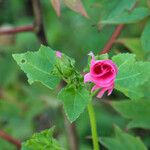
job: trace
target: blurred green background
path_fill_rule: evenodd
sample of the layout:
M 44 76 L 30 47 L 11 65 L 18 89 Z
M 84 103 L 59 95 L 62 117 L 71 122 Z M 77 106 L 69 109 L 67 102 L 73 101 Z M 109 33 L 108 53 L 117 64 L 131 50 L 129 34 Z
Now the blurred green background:
M 62 104 L 58 101 L 56 96 L 60 88 L 59 86 L 54 92 L 50 90 L 38 83 L 32 85 L 28 85 L 27 78 L 14 61 L 12 57 L 12 53 L 20 53 L 28 51 L 37 51 L 41 44 L 34 32 L 23 33 L 4 35 L 0 35 L 0 128 L 17 139 L 23 141 L 29 138 L 34 133 L 53 126 L 54 124 L 56 127 L 56 131 L 55 135 L 63 147 L 68 148 L 68 139 L 66 130 L 64 130 L 65 126 L 62 110 Z M 76 59 L 76 65 L 79 70 L 83 69 L 87 62 L 87 55 L 91 50 L 96 54 L 102 50 L 116 27 L 113 25 L 105 25 L 102 29 L 98 29 L 97 24 L 101 19 L 107 17 L 112 12 L 115 7 L 118 7 L 118 13 L 122 8 L 124 6 L 118 6 L 120 0 L 83 0 L 84 6 L 90 18 L 90 20 L 69 9 L 64 5 L 61 6 L 61 16 L 58 18 L 49 0 L 41 0 L 44 27 L 49 46 L 55 50 L 59 50 Z M 0 0 L 0 29 L 5 28 L 11 28 L 24 25 L 32 24 L 34 20 L 33 9 L 30 0 Z M 142 50 L 140 42 L 141 35 L 148 18 L 147 18 L 138 23 L 126 25 L 123 30 L 119 38 L 114 45 L 110 54 L 110 56 L 123 52 L 134 52 L 139 60 L 149 60 L 150 56 L 148 51 Z M 111 97 L 104 97 L 102 101 L 98 99 L 94 101 L 99 134 L 102 136 L 110 136 L 113 132 L 113 125 L 116 124 L 123 129 L 125 128 L 128 121 L 124 119 L 115 111 L 112 108 L 106 101 L 117 99 L 118 100 L 126 98 L 124 95 L 116 91 L 114 91 Z M 87 110 L 75 121 L 78 142 L 79 142 L 79 150 L 92 150 L 92 142 L 90 136 L 90 130 L 89 119 L 87 115 Z M 150 131 L 141 129 L 131 130 L 141 137 L 145 144 L 150 148 Z M 0 150 L 15 150 L 15 146 L 0 138 Z M 139 0 L 138 5 L 148 7 L 148 0 Z M 149 98 L 149 94 L 146 91 L 145 97 Z M 149 86 L 148 87 L 144 88 L 148 90 Z

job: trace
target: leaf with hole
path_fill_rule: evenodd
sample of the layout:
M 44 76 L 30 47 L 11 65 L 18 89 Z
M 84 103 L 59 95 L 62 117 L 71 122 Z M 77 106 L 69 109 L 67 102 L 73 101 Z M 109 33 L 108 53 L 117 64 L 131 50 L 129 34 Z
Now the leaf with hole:
M 53 71 L 55 67 L 55 53 L 51 48 L 43 46 L 42 45 L 38 52 L 28 52 L 21 54 L 13 54 L 13 57 L 18 64 L 21 68 L 27 75 L 28 79 L 28 82 L 31 84 L 36 81 L 38 81 L 45 85 L 46 86 L 51 89 L 55 88 L 56 86 L 60 81 L 60 80 L 53 72 Z

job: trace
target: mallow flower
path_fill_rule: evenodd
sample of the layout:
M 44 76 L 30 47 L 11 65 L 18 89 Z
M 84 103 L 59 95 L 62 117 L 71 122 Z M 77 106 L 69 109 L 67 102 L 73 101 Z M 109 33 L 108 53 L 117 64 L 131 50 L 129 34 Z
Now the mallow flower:
M 98 98 L 101 98 L 107 90 L 109 96 L 112 92 L 114 87 L 114 82 L 116 78 L 117 72 L 118 74 L 118 69 L 116 65 L 114 64 L 112 60 L 95 60 L 94 54 L 92 53 L 88 54 L 92 56 L 92 57 L 90 65 L 90 72 L 84 75 L 84 83 L 89 82 L 91 82 L 95 84 L 91 90 L 92 93 L 94 90 L 98 90 L 100 89 L 99 93 L 97 95 Z

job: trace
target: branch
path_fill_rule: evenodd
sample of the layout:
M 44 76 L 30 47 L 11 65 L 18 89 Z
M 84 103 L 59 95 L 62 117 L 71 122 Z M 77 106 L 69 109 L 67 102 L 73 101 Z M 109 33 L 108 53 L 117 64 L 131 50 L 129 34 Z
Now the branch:
M 9 34 L 15 34 L 21 32 L 33 32 L 34 30 L 33 25 L 27 25 L 25 26 L 16 27 L 9 29 L 0 29 L 0 35 Z
M 45 45 L 49 45 L 48 44 L 44 30 L 44 28 L 42 16 L 42 10 L 40 0 L 32 0 L 32 4 L 34 16 L 35 17 L 34 30 L 37 35 L 37 38 L 38 36 L 40 42 Z
M 110 38 L 103 49 L 100 53 L 100 54 L 104 54 L 109 52 L 113 45 L 116 40 L 120 34 L 124 26 L 123 24 L 119 25 L 118 25 Z
M 21 149 L 21 145 L 20 141 L 17 140 L 12 137 L 6 133 L 4 131 L 0 130 L 0 137 L 13 144 L 16 145 L 16 146 L 18 149 L 19 150 Z

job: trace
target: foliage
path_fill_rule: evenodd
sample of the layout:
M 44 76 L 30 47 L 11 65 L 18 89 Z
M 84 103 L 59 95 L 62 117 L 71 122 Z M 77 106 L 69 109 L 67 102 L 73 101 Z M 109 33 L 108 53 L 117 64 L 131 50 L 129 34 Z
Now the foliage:
M 130 121 L 127 127 L 130 128 L 134 128 L 138 127 L 145 128 L 150 128 L 150 121 L 149 116 L 150 112 L 149 108 L 150 104 L 150 101 L 146 100 L 132 101 L 131 101 L 127 100 L 129 101 L 113 102 L 112 106 L 124 117 L 128 119 L 132 119 L 132 121 Z
M 119 128 L 117 127 L 115 127 L 115 137 L 113 138 L 103 138 L 101 139 L 101 143 L 110 150 L 115 150 L 113 149 L 118 150 L 123 149 L 123 150 L 127 149 L 132 150 L 147 150 L 147 149 L 140 139 L 141 138 L 132 136 L 131 135 L 124 132 Z
M 76 89 L 72 87 L 67 87 L 61 90 L 59 94 L 59 99 L 61 99 L 62 100 L 64 104 L 64 108 L 68 117 L 71 122 L 76 120 L 79 116 L 84 110 L 91 99 L 91 98 L 88 91 L 83 87 L 85 86 L 79 86 L 78 89 Z
M 58 143 L 53 137 L 53 128 L 51 129 L 45 130 L 39 133 L 35 133 L 31 138 L 31 139 L 28 140 L 22 144 L 22 150 L 34 150 L 36 148 L 37 150 L 41 150 L 43 149 L 48 150 L 52 149 L 53 150 L 63 150 Z
M 135 55 L 131 54 L 120 54 L 115 56 L 111 59 L 117 64 L 119 70 L 118 73 L 118 75 L 116 79 L 116 89 L 124 93 L 124 94 L 132 99 L 136 99 L 135 100 L 139 99 L 143 97 L 142 93 L 140 90 L 139 86 L 143 84 L 147 81 L 149 80 L 150 74 L 150 63 L 148 62 L 136 62 L 135 57 Z
M 25 72 L 27 73 L 29 83 L 31 84 L 32 83 L 35 81 L 39 81 L 51 89 L 55 88 L 56 86 L 59 82 L 59 78 L 54 74 L 53 75 L 53 71 L 55 63 L 55 53 L 50 49 L 45 47 L 41 47 L 38 53 L 32 52 L 33 53 L 28 53 L 20 55 L 13 55 L 14 58 Z
M 148 0 L 111 0 L 97 0 L 93 1 L 89 0 L 40 0 L 42 11 L 42 18 L 45 32 L 49 47 L 42 45 L 40 48 L 39 35 L 35 34 L 38 29 L 34 29 L 31 34 L 30 32 L 4 35 L 0 33 L 0 115 L 0 128 L 13 137 L 23 142 L 22 149 L 43 149 L 43 144 L 49 146 L 53 146 L 53 149 L 67 149 L 70 142 L 70 138 L 67 133 L 68 125 L 64 121 L 61 104 L 63 103 L 63 108 L 69 121 L 74 123 L 77 127 L 76 131 L 78 136 L 79 146 L 79 150 L 92 150 L 91 136 L 88 113 L 86 108 L 89 103 L 93 102 L 97 124 L 97 129 L 101 144 L 101 150 L 106 149 L 110 150 L 125 149 L 133 150 L 136 149 L 145 150 L 150 148 L 150 137 L 149 133 L 150 125 L 149 115 L 150 83 L 150 51 L 149 36 L 150 26 L 149 15 L 150 13 L 149 8 L 150 6 Z M 108 97 L 104 95 L 101 100 L 95 100 L 94 96 L 97 92 L 91 94 L 90 90 L 93 85 L 92 83 L 83 84 L 83 67 L 85 72 L 89 72 L 91 57 L 86 55 L 91 51 L 96 55 L 95 58 L 99 60 L 112 59 L 115 64 L 119 67 L 118 75 L 115 81 L 115 89 L 112 94 Z M 35 17 L 32 11 L 32 1 L 6 0 L 0 2 L 0 31 L 5 29 L 33 24 Z M 120 23 L 125 25 L 120 35 L 113 44 L 108 54 L 100 55 L 100 53 L 108 42 L 116 28 Z M 15 150 L 16 146 L 2 139 L 0 139 L 0 149 L 5 150 Z M 57 141 L 53 137 L 53 129 L 47 129 L 55 124 Z M 55 54 L 59 49 L 62 53 L 62 59 L 57 58 Z M 115 127 L 115 135 L 117 136 L 112 137 L 113 123 L 120 127 Z M 32 85 L 27 84 L 27 78 Z M 18 67 L 15 62 L 20 66 L 21 70 Z M 41 132 L 34 134 L 40 130 Z

